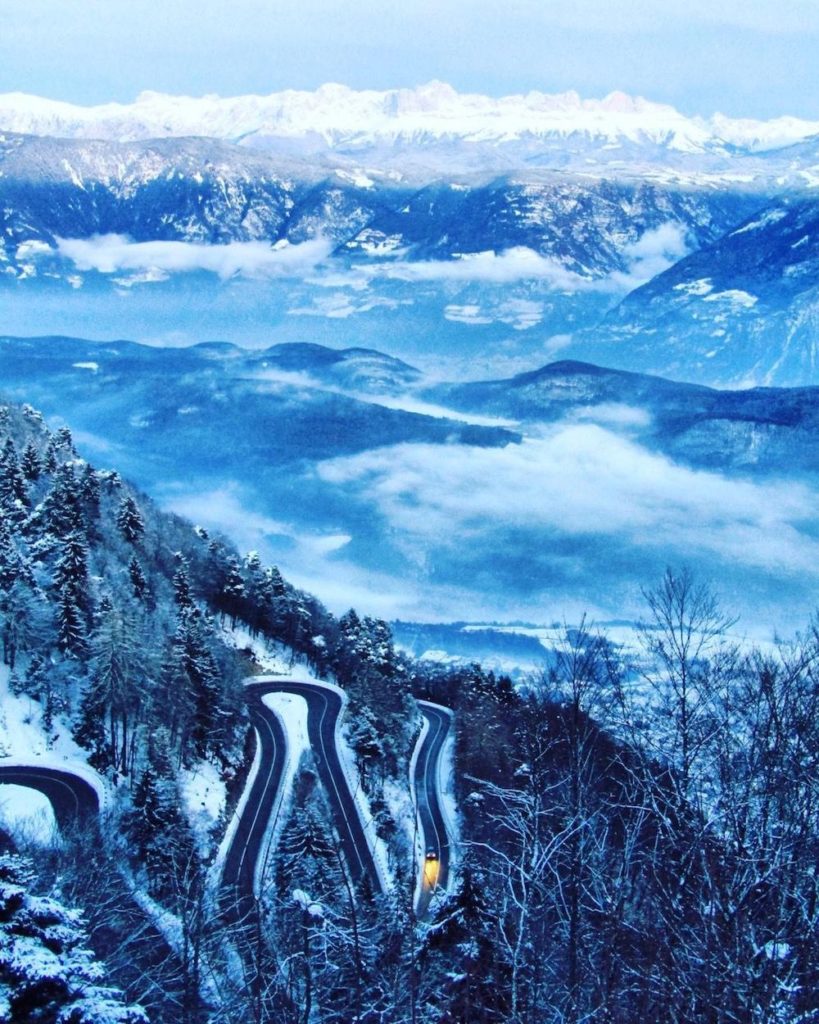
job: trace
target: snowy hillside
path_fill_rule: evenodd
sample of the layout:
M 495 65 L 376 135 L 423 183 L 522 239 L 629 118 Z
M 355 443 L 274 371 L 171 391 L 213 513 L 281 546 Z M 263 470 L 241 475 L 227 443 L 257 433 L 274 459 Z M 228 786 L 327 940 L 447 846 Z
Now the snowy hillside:
M 817 290 L 819 205 L 812 199 L 784 198 L 766 207 L 715 242 L 686 257 L 625 298 L 590 335 L 580 341 L 575 351 L 587 358 L 628 369 L 729 386 L 815 384 L 819 378 L 819 296 Z
M 212 139 L 178 139 L 125 143 L 7 135 L 0 138 L 0 267 L 10 278 L 58 277 L 80 283 L 85 272 L 137 271 L 126 282 L 163 280 L 170 274 L 202 268 L 223 276 L 305 276 L 330 255 L 374 266 L 376 275 L 418 282 L 441 275 L 435 263 L 478 253 L 484 264 L 462 262 L 455 279 L 533 277 L 556 289 L 575 291 L 612 273 L 622 275 L 611 285 L 622 292 L 657 271 L 651 257 L 677 258 L 686 251 L 713 241 L 768 201 L 768 190 L 721 189 L 581 176 L 565 172 L 531 170 L 488 178 L 477 173 L 463 180 L 439 180 L 420 185 L 397 183 L 384 173 L 364 180 L 342 169 L 247 150 Z M 213 251 L 173 248 L 178 242 L 221 246 Z M 227 250 L 228 243 L 268 243 L 254 248 Z M 507 253 L 510 259 L 496 264 L 494 256 Z M 151 249 L 132 244 L 162 242 Z M 82 246 L 75 242 L 103 236 Z

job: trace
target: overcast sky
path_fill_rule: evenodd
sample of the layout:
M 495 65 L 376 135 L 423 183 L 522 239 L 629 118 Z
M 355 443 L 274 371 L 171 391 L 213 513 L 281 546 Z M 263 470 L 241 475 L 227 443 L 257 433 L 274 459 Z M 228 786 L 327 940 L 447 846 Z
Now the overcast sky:
M 435 78 L 451 82 L 457 89 L 500 95 L 536 89 L 551 92 L 575 88 L 585 97 L 598 97 L 616 89 L 671 103 L 688 113 L 767 117 L 788 113 L 819 120 L 819 0 L 650 0 L 225 0 L 0 0 L 0 91 L 22 91 L 83 103 L 131 100 L 143 89 L 198 95 L 211 92 L 223 95 L 316 87 L 326 81 L 379 89 L 420 84 Z

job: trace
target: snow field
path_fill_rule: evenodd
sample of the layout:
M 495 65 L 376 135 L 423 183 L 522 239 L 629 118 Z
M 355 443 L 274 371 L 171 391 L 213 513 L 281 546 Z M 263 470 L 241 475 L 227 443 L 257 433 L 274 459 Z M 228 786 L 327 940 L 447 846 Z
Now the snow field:
M 226 784 L 220 777 L 218 768 L 210 762 L 200 761 L 192 769 L 182 769 L 179 774 L 180 792 L 187 817 L 195 836 L 200 855 L 207 856 L 212 845 L 211 830 L 218 820 L 224 809 L 226 801 Z
M 69 725 L 62 716 L 55 716 L 52 736 L 47 738 L 42 723 L 42 710 L 39 702 L 25 695 L 16 696 L 9 689 L 10 669 L 2 664 L 0 668 L 0 764 L 8 766 L 43 767 L 72 773 L 90 784 L 97 794 L 102 814 L 110 808 L 112 802 L 108 783 L 87 763 L 86 754 L 73 740 Z M 35 791 L 26 788 L 27 798 L 6 796 L 4 789 L 18 788 L 4 786 L 0 794 L 0 805 L 15 821 L 19 810 L 25 818 L 30 817 L 33 809 L 36 817 L 42 806 Z M 50 815 L 49 836 L 53 827 L 53 815 L 46 797 L 42 796 Z

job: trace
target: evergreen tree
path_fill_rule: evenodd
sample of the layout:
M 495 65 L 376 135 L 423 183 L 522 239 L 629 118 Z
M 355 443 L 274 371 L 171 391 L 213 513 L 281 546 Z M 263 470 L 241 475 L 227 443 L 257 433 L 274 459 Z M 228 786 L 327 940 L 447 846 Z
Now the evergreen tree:
M 254 551 L 247 554 L 244 563 L 243 572 L 246 600 L 245 616 L 251 630 L 254 634 L 263 628 L 270 613 L 273 597 L 273 590 L 270 579 L 263 567 L 258 553 Z
M 46 473 L 51 474 L 55 473 L 58 467 L 57 450 L 56 442 L 54 436 L 50 434 L 43 460 L 43 467 Z
M 108 762 L 119 772 L 125 774 L 129 771 L 129 741 L 139 714 L 146 673 L 146 655 L 138 646 L 135 626 L 126 615 L 106 598 L 100 607 L 99 620 L 90 643 L 91 669 L 91 684 L 85 696 L 89 708 L 102 709 L 108 722 Z
M 8 516 L 0 509 L 0 592 L 9 590 L 14 583 L 20 578 L 22 571 L 22 561 L 13 539 Z
M 43 502 L 41 514 L 44 520 L 46 530 L 58 537 L 62 538 L 77 530 L 82 529 L 84 525 L 80 502 L 80 492 L 73 465 L 69 463 L 63 463 L 56 468 L 52 487 Z
M 0 507 L 10 512 L 20 507 L 25 507 L 28 503 L 28 495 L 26 479 L 20 467 L 16 446 L 12 440 L 8 437 L 0 454 Z
M 56 432 L 54 436 L 54 443 L 57 450 L 62 451 L 70 458 L 76 459 L 79 457 L 73 441 L 72 433 L 68 427 L 61 427 Z
M 104 772 L 114 764 L 114 756 L 106 728 L 107 710 L 104 693 L 94 680 L 90 680 L 82 693 L 79 710 L 78 720 L 73 734 L 76 742 L 90 752 L 89 761 L 98 771 Z
M 84 657 L 88 649 L 85 617 L 79 607 L 71 589 L 66 588 L 58 592 L 57 623 L 57 646 L 63 654 L 79 658 Z
M 16 663 L 17 653 L 35 650 L 44 643 L 51 630 L 51 626 L 48 606 L 43 599 L 42 595 L 35 591 L 30 575 L 25 576 L 25 566 L 21 562 L 22 570 L 11 586 L 4 590 L 0 589 L 0 630 L 2 634 L 4 662 L 13 669 Z
M 55 564 L 53 575 L 53 584 L 59 592 L 70 596 L 79 608 L 88 608 L 88 563 L 89 555 L 87 543 L 82 532 L 75 530 L 66 537 L 59 556 Z
M 172 582 L 176 604 L 179 609 L 188 609 L 193 606 L 193 602 L 190 579 L 187 560 L 180 552 L 176 552 L 175 559 L 177 563 L 177 568 L 174 574 Z
M 232 625 L 235 626 L 236 620 L 242 609 L 243 601 L 245 597 L 245 587 L 239 564 L 236 558 L 232 556 L 227 560 L 221 598 L 226 613 L 230 616 Z
M 459 889 L 447 902 L 429 931 L 426 941 L 433 954 L 446 951 L 454 969 L 448 971 L 437 994 L 441 1009 L 436 1019 L 447 1024 L 499 1022 L 509 1019 L 505 1002 L 507 984 L 495 954 L 495 946 L 491 933 L 492 923 L 497 920 L 497 908 L 491 905 L 482 880 L 476 879 L 473 867 L 467 867 L 462 874 Z
M 43 470 L 42 462 L 37 448 L 33 442 L 29 441 L 24 449 L 21 461 L 21 469 L 26 480 L 33 482 L 38 480 Z
M 148 583 L 140 563 L 134 554 L 132 555 L 128 565 L 128 572 L 134 596 L 141 602 L 145 601 L 148 595 Z
M 193 841 L 189 826 L 181 810 L 178 785 L 173 766 L 171 741 L 167 730 L 161 727 L 152 734 L 148 750 L 148 763 L 134 793 L 134 812 L 129 823 L 129 832 L 138 849 L 140 862 L 145 866 L 152 894 L 160 897 L 167 896 L 174 891 L 174 881 L 187 871 L 191 860 L 195 857 Z
M 125 539 L 129 544 L 134 544 L 141 538 L 144 533 L 145 526 L 143 517 L 132 495 L 125 495 L 121 501 L 117 515 L 117 526 Z
M 218 747 L 218 738 L 214 733 L 214 724 L 216 719 L 219 694 L 217 666 L 211 650 L 208 625 L 201 611 L 197 607 L 181 608 L 173 643 L 174 654 L 182 675 L 188 681 L 190 694 L 193 702 L 193 713 L 189 738 L 196 756 L 204 756 L 210 744 Z
M 86 464 L 81 475 L 79 491 L 87 523 L 95 522 L 99 518 L 101 489 L 99 478 L 96 472 L 90 464 Z
M 0 1016 L 10 1024 L 146 1024 L 148 1019 L 141 1007 L 123 1003 L 120 992 L 105 985 L 105 970 L 88 949 L 88 940 L 78 914 L 54 899 L 32 895 L 33 874 L 28 864 L 19 857 L 0 855 Z

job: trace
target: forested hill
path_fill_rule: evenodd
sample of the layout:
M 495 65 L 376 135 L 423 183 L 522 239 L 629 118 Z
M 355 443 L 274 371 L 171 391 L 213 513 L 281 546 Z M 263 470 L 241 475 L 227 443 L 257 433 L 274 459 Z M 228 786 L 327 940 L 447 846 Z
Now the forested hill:
M 7 675 L 9 696 L 30 697 L 28 719 L 41 726 L 45 747 L 60 751 L 68 727 L 90 763 L 114 787 L 114 826 L 103 888 L 116 893 L 115 870 L 125 865 L 140 886 L 164 907 L 179 912 L 180 886 L 202 882 L 247 777 L 253 755 L 252 731 L 243 698 L 242 680 L 258 669 L 254 651 L 276 650 L 283 670 L 296 659 L 315 675 L 348 685 L 355 750 L 364 763 L 379 757 L 384 765 L 369 792 L 399 777 L 405 785 L 415 719 L 406 702 L 406 685 L 390 688 L 383 681 L 402 672 L 386 623 L 349 614 L 337 620 L 314 598 L 289 585 L 274 566 L 264 566 L 254 552 L 242 558 L 229 543 L 162 511 L 112 470 L 96 468 L 80 457 L 68 427 L 52 431 L 32 407 L 0 404 L 0 683 Z M 191 827 L 191 808 L 183 793 L 183 780 L 206 774 L 227 796 L 208 836 Z M 124 971 L 130 998 L 156 1003 L 156 973 L 144 978 L 146 951 L 131 952 L 142 959 L 135 977 Z M 111 953 L 111 931 L 128 947 L 120 915 L 114 923 L 103 915 L 99 930 L 105 951 Z M 99 889 L 77 897 L 96 918 Z M 2 744 L 11 725 L 4 712 L 0 726 L 0 760 L 11 752 Z M 163 996 L 153 1008 L 157 1020 L 171 1019 L 169 1005 Z M 191 986 L 187 974 L 177 985 Z M 382 800 L 381 818 L 390 819 Z
M 241 649 L 222 626 L 242 624 L 248 634 L 274 638 L 307 660 L 317 675 L 346 676 L 358 658 L 388 664 L 394 655 L 386 624 L 350 615 L 338 621 L 314 598 L 290 586 L 275 567 L 263 566 L 255 552 L 241 558 L 231 544 L 158 509 L 112 470 L 97 469 L 79 456 L 68 427 L 52 432 L 31 407 L 0 406 L 0 584 L 4 662 L 13 670 L 13 685 L 41 699 L 50 716 L 64 711 L 75 719 L 77 740 L 91 751 L 91 763 L 101 771 L 127 777 L 144 764 L 146 739 L 161 722 L 178 763 L 212 757 L 225 766 L 238 764 L 247 727 L 239 683 L 253 668 L 249 649 Z
M 815 871 L 819 834 L 816 787 L 819 753 L 819 632 L 813 627 L 793 645 L 741 651 L 728 637 L 735 621 L 690 573 L 670 570 L 647 597 L 642 649 L 635 657 L 581 625 L 550 653 L 549 671 L 517 688 L 474 665 L 450 670 L 397 655 L 386 624 L 350 612 L 338 619 L 251 554 L 241 557 L 228 543 L 161 511 L 112 471 L 96 469 L 80 457 L 68 428 L 50 430 L 34 409 L 0 405 L 0 684 L 8 687 L 0 727 L 25 703 L 20 729 L 35 722 L 45 747 L 59 748 L 67 728 L 114 793 L 103 836 L 68 838 L 36 854 L 40 888 L 84 909 L 92 943 L 129 1003 L 141 1003 L 160 1024 L 262 1024 L 269 1021 L 519 1024 L 603 1020 L 618 1024 L 815 1020 L 819 1009 L 819 915 Z M 211 900 L 218 845 L 250 771 L 254 748 L 241 682 L 272 651 L 283 673 L 294 664 L 339 683 L 349 696 L 344 735 L 375 831 L 386 848 L 390 880 L 383 894 L 351 882 L 310 750 L 300 756 L 248 927 Z M 80 935 L 63 931 L 63 950 L 42 930 L 63 920 L 64 910 L 30 893 L 35 884 L 19 864 L 0 860 L 0 934 L 48 940 L 65 989 L 36 985 L 31 961 L 11 960 L 0 942 L 0 1009 L 29 992 L 9 1021 L 90 1024 L 141 1020 L 141 1011 L 114 1003 L 108 1016 L 59 1015 L 82 996 L 69 969 Z M 409 766 L 419 726 L 416 697 L 454 710 L 453 884 L 421 919 L 414 914 L 417 852 Z M 184 788 L 197 771 L 218 780 L 227 795 L 207 834 L 197 828 Z M 169 952 L 156 928 L 176 938 Z

